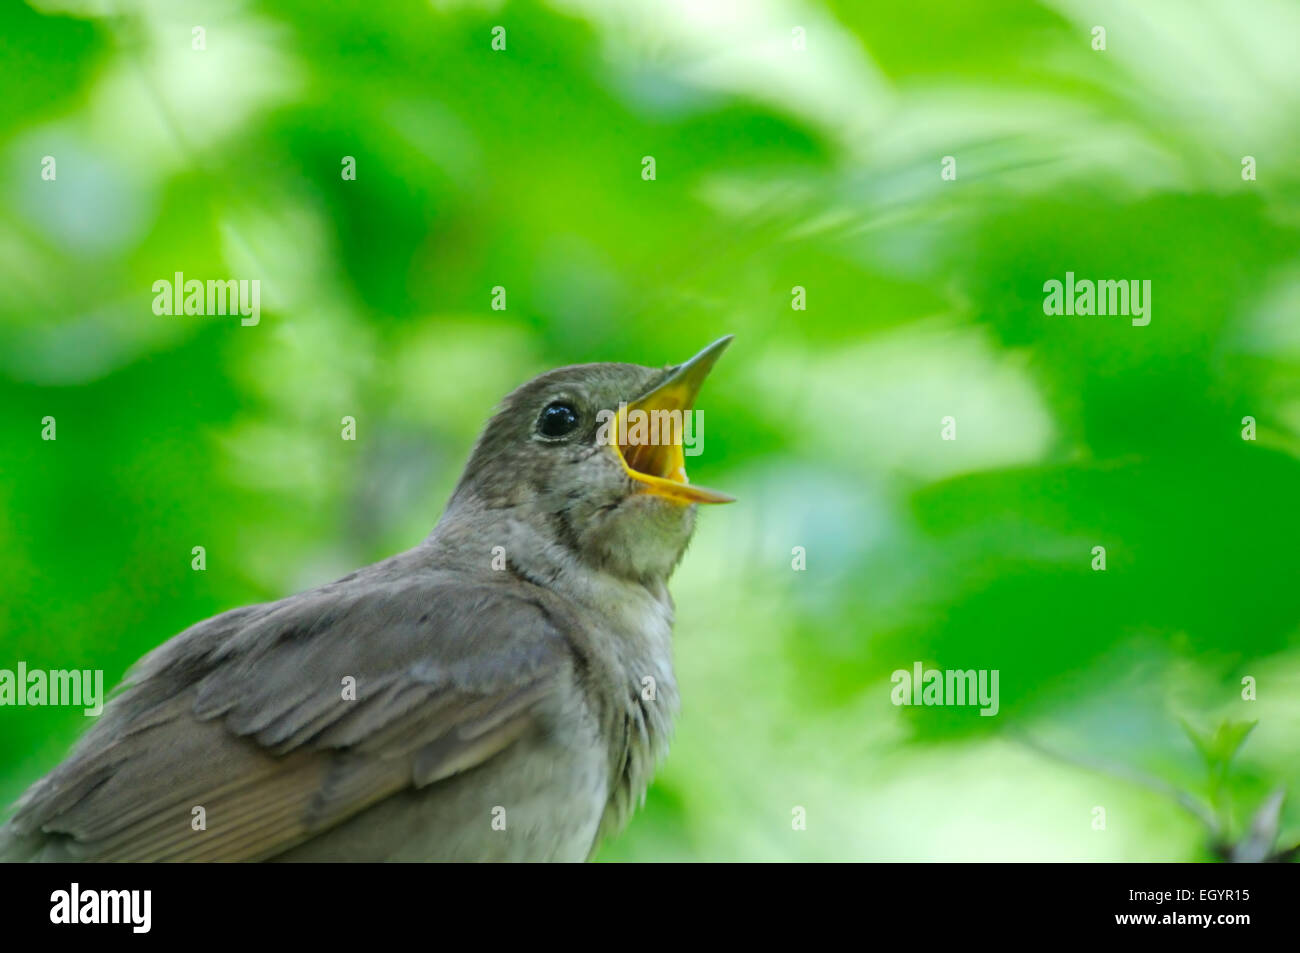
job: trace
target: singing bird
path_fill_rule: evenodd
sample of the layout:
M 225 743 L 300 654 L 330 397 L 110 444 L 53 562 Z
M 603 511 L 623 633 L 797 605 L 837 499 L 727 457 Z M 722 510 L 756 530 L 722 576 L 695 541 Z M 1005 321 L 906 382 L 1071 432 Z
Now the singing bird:
M 682 365 L 658 369 L 619 363 L 575 365 L 544 373 L 511 393 L 483 431 L 439 523 L 417 547 L 318 588 L 271 603 L 238 608 L 196 624 L 141 659 L 69 757 L 27 791 L 0 835 L 0 859 L 74 861 L 582 861 L 628 821 L 667 746 L 678 699 L 672 664 L 673 603 L 666 584 L 691 538 L 698 504 L 729 502 L 732 498 L 687 482 L 680 431 L 655 445 L 629 439 L 634 411 L 690 411 L 702 382 L 731 339 L 725 336 Z

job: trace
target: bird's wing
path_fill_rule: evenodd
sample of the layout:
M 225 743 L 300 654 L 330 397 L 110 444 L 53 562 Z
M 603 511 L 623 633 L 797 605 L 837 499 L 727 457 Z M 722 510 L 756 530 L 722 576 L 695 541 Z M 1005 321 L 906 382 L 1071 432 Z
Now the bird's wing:
M 8 828 L 0 832 L 0 854 L 71 860 L 251 860 L 272 857 L 404 788 L 422 787 L 484 762 L 540 723 L 545 700 L 573 676 L 573 658 L 561 609 L 533 592 L 428 573 L 414 578 L 347 580 L 275 603 L 231 611 L 189 629 L 141 660 L 95 725 L 63 763 L 24 795 Z M 207 829 L 195 830 L 200 807 Z

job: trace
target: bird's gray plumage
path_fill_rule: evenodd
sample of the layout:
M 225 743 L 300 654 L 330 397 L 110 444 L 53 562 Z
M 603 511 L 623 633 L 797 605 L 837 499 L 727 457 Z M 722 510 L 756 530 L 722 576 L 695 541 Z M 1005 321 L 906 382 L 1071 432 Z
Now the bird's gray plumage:
M 267 604 L 240 608 L 200 622 L 142 659 L 68 758 L 26 792 L 0 836 L 0 858 L 33 860 L 582 860 L 626 821 L 666 748 L 678 697 L 671 664 L 672 603 L 665 584 L 692 534 L 695 508 L 639 493 L 613 450 L 594 441 L 595 413 L 651 389 L 674 370 L 607 364 L 561 368 L 531 381 L 508 397 L 483 434 L 440 523 L 420 546 L 316 589 Z M 560 398 L 580 409 L 582 426 L 567 440 L 545 440 L 535 430 L 539 409 Z M 355 680 L 355 700 L 345 699 L 346 679 Z

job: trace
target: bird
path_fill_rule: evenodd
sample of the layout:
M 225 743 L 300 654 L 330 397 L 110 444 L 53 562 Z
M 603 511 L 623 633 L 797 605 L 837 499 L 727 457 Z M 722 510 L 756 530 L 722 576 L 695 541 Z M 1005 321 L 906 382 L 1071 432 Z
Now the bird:
M 191 626 L 138 660 L 65 760 L 25 791 L 0 833 L 0 859 L 15 861 L 581 862 L 629 822 L 667 749 L 679 703 L 672 656 L 674 606 L 667 584 L 693 536 L 699 505 L 732 502 L 733 497 L 688 482 L 680 435 L 651 446 L 630 439 L 634 413 L 692 412 L 700 386 L 732 339 L 726 335 L 682 364 L 658 368 L 622 363 L 577 364 L 548 371 L 510 392 L 485 426 L 435 529 L 415 547 L 319 587 L 273 602 L 236 608 Z

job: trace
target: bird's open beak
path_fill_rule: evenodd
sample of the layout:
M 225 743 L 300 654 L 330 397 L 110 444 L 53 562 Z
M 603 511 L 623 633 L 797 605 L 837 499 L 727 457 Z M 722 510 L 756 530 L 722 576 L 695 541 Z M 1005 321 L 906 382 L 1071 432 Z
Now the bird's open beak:
M 734 498 L 716 491 L 690 485 L 687 478 L 683 445 L 687 435 L 701 440 L 703 434 L 702 419 L 692 407 L 705 378 L 733 338 L 729 335 L 714 342 L 688 361 L 678 366 L 654 389 L 620 408 L 615 420 L 612 442 L 628 475 L 642 485 L 642 491 L 682 504 L 734 502 Z

